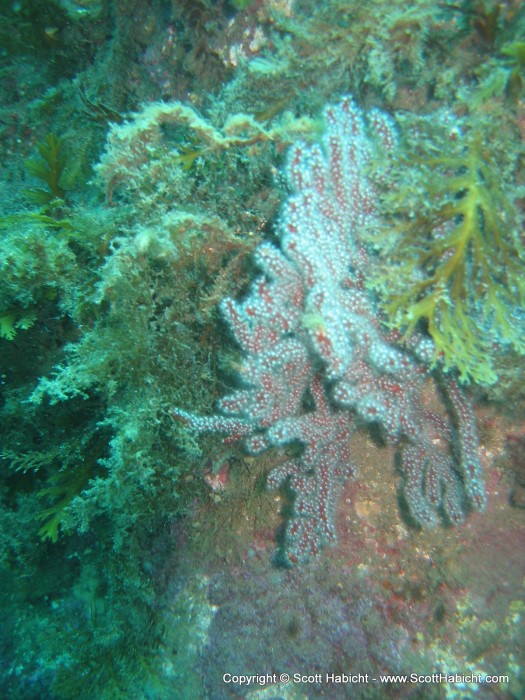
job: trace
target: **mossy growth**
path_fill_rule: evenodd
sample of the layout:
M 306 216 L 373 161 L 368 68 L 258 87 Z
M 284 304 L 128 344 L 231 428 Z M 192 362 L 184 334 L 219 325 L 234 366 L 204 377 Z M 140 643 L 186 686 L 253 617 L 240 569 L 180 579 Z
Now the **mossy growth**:
M 10 341 L 15 337 L 18 329 L 26 330 L 32 326 L 36 319 L 36 315 L 32 312 L 20 315 L 15 311 L 4 311 L 0 316 L 0 337 Z
M 525 42 L 512 40 L 502 45 L 498 53 L 492 55 L 488 61 L 482 63 L 475 71 L 477 82 L 475 86 L 460 91 L 460 96 L 466 107 L 470 109 L 487 110 L 496 99 L 505 98 L 509 113 L 514 109 L 519 110 L 519 104 L 525 89 Z
M 37 218 L 32 218 L 30 214 L 16 214 L 0 218 L 0 338 L 11 341 L 17 336 L 18 331 L 27 330 L 32 327 L 44 309 L 55 303 L 60 295 L 75 276 L 75 257 L 65 241 L 50 235 L 47 225 Z
M 43 523 L 37 532 L 41 539 L 56 543 L 67 516 L 67 510 L 72 504 L 73 500 L 83 492 L 94 478 L 102 474 L 100 460 L 105 456 L 109 439 L 108 432 L 95 425 L 84 425 L 79 430 L 70 429 L 71 435 L 65 442 L 58 445 L 51 444 L 47 449 L 27 452 L 18 452 L 8 449 L 0 453 L 0 460 L 6 464 L 9 471 L 23 479 L 25 475 L 31 475 L 33 483 L 32 488 L 48 507 L 42 508 L 35 506 L 34 519 Z
M 463 33 L 474 31 L 482 42 L 489 48 L 493 47 L 501 27 L 503 21 L 500 3 L 487 2 L 486 0 L 463 0 L 463 2 L 456 4 L 451 4 L 444 5 L 446 9 L 457 13 L 462 18 L 459 24 Z
M 494 349 L 510 344 L 520 353 L 525 352 L 525 346 L 517 321 L 518 308 L 525 300 L 525 252 L 519 236 L 520 218 L 516 202 L 519 192 L 505 177 L 505 165 L 501 161 L 501 154 L 482 124 L 464 132 L 453 117 L 436 115 L 419 121 L 406 147 L 407 158 L 390 173 L 396 183 L 394 189 L 385 195 L 383 203 L 391 229 L 380 244 L 386 263 L 375 281 L 383 296 L 385 310 L 392 325 L 402 330 L 406 337 L 419 325 L 423 325 L 434 339 L 437 360 L 442 361 L 445 369 L 456 368 L 463 380 L 492 385 L 497 378 L 494 362 Z
M 525 41 L 518 41 L 507 44 L 502 47 L 501 52 L 505 57 L 505 62 L 508 72 L 505 88 L 505 92 L 510 98 L 516 100 L 523 94 L 525 86 Z
M 198 513 L 191 523 L 191 532 L 188 561 L 196 557 L 201 563 L 222 561 L 237 564 L 259 553 L 257 543 L 264 546 L 273 540 L 273 532 L 278 528 L 279 522 L 278 504 L 280 497 L 268 489 L 266 483 L 268 473 L 275 462 L 275 457 L 255 459 L 235 452 L 221 452 L 219 447 L 217 459 L 208 466 L 203 478 L 207 485 L 207 497 L 201 500 Z
M 247 9 L 252 5 L 254 4 L 254 0 L 229 0 L 230 4 L 237 10 L 241 11 Z
M 62 139 L 51 133 L 37 145 L 38 155 L 26 160 L 25 165 L 27 172 L 38 179 L 44 185 L 21 190 L 32 206 L 0 217 L 0 339 L 14 340 L 19 330 L 27 330 L 44 317 L 51 315 L 56 319 L 68 317 L 82 323 L 82 310 L 90 306 L 100 263 L 108 252 L 108 244 L 114 233 L 116 225 L 110 222 L 112 213 L 80 206 L 72 201 L 80 181 L 75 160 Z
M 99 470 L 98 461 L 94 455 L 88 451 L 81 455 L 78 464 L 71 464 L 52 474 L 48 478 L 47 485 L 38 492 L 38 496 L 44 498 L 50 498 L 52 502 L 50 506 L 36 514 L 36 518 L 43 523 L 38 532 L 42 540 L 48 539 L 53 543 L 57 542 L 59 535 L 59 530 L 63 523 L 67 508 L 72 504 L 74 498 L 80 495 Z
M 111 234 L 111 227 L 104 228 L 103 217 L 96 217 L 71 211 L 58 219 L 38 211 L 28 211 L 0 217 L 0 339 L 13 341 L 20 331 L 25 331 L 44 320 L 48 323 L 51 316 L 57 324 L 59 319 L 74 318 L 81 321 L 82 311 L 89 305 L 97 278 L 97 263 L 104 254 L 104 248 Z

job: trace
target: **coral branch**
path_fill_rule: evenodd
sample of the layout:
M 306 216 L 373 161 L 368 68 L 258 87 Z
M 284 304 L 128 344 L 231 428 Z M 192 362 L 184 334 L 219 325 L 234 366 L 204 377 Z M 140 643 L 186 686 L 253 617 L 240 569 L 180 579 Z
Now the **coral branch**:
M 484 500 L 474 415 L 461 391 L 450 376 L 442 383 L 450 404 L 450 422 L 424 409 L 422 402 L 423 387 L 428 378 L 440 374 L 431 368 L 434 350 L 431 340 L 416 332 L 405 346 L 400 343 L 398 333 L 385 331 L 380 309 L 364 285 L 371 262 L 360 233 L 374 231 L 378 215 L 374 188 L 367 175 L 371 157 L 382 149 L 395 149 L 396 131 L 388 115 L 373 111 L 367 118 L 348 97 L 339 104 L 325 110 L 326 131 L 322 146 L 294 145 L 289 156 L 287 175 L 293 193 L 284 206 L 278 230 L 282 250 L 267 243 L 259 247 L 255 260 L 263 272 L 243 302 L 225 299 L 220 306 L 224 318 L 246 357 L 240 376 L 245 386 L 219 402 L 219 411 L 228 417 L 199 417 L 177 409 L 175 415 L 198 431 L 220 431 L 236 438 L 245 437 L 246 448 L 252 453 L 293 442 L 303 445 L 302 454 L 271 471 L 267 483 L 272 489 L 286 484 L 293 496 L 293 511 L 285 537 L 285 556 L 290 564 L 302 563 L 317 555 L 324 544 L 336 542 L 335 522 L 339 495 L 344 480 L 355 475 L 348 441 L 356 425 L 377 424 L 389 443 L 400 447 L 405 500 L 412 516 L 420 526 L 433 526 L 440 515 L 454 524 L 461 522 L 466 507 L 483 510 Z

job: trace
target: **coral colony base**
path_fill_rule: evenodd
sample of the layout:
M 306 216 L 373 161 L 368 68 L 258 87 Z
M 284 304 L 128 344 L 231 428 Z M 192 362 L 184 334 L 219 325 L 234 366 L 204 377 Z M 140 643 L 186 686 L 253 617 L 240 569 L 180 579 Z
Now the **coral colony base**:
M 219 431 L 235 440 L 244 438 L 246 450 L 255 455 L 270 447 L 300 442 L 303 454 L 275 468 L 267 478 L 270 489 L 286 484 L 294 495 L 293 510 L 285 538 L 284 555 L 288 564 L 300 564 L 318 555 L 322 545 L 336 541 L 335 521 L 339 496 L 345 479 L 356 475 L 349 444 L 350 434 L 361 425 L 378 424 L 387 442 L 398 447 L 404 499 L 413 519 L 421 526 L 433 526 L 441 515 L 453 525 L 460 523 L 469 509 L 484 510 L 485 498 L 473 410 L 453 378 L 436 367 L 433 342 L 418 331 L 402 343 L 398 331 L 388 331 L 376 301 L 366 285 L 369 256 L 359 234 L 366 231 L 367 240 L 378 225 L 377 197 L 368 176 L 371 159 L 396 148 L 396 129 L 389 116 L 376 110 L 365 115 L 349 97 L 325 111 L 326 130 L 321 147 L 297 143 L 291 150 L 286 174 L 293 193 L 284 206 L 278 229 L 280 248 L 266 242 L 256 250 L 256 263 L 264 274 L 256 279 L 247 298 L 240 302 L 226 297 L 221 304 L 222 314 L 245 356 L 240 378 L 243 387 L 218 402 L 221 415 L 205 418 L 176 408 L 173 415 L 198 432 Z M 440 416 L 423 406 L 422 391 L 429 377 L 439 385 L 448 414 Z

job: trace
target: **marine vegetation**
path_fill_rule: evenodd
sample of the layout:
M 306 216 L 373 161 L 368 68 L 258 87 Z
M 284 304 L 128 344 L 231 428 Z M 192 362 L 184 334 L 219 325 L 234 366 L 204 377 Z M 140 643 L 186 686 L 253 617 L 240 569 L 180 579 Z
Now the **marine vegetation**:
M 37 155 L 25 160 L 25 171 L 40 184 L 23 188 L 24 198 L 33 206 L 0 217 L 0 269 L 2 276 L 0 283 L 0 338 L 13 341 L 18 330 L 27 330 L 51 307 L 61 306 L 64 317 L 73 312 L 73 305 L 80 302 L 77 284 L 91 289 L 96 277 L 94 270 L 98 259 L 97 253 L 91 250 L 108 231 L 102 232 L 102 222 L 73 207 L 72 200 L 79 186 L 78 175 L 72 154 L 68 150 L 64 139 L 50 132 L 36 145 Z
M 55 200 L 63 200 L 66 194 L 66 190 L 70 183 L 66 181 L 66 171 L 67 155 L 64 145 L 64 139 L 57 136 L 53 133 L 49 133 L 45 139 L 38 143 L 37 147 L 40 157 L 31 158 L 26 160 L 26 167 L 29 173 L 41 181 L 45 187 L 25 188 L 24 193 L 32 203 L 49 206 Z
M 443 236 L 463 238 L 465 255 L 448 277 L 450 294 L 460 274 L 468 289 L 461 308 L 471 312 L 480 332 L 472 343 L 478 357 L 463 370 L 473 383 L 490 373 L 479 358 L 480 344 L 487 350 L 485 363 L 500 380 L 483 395 L 523 407 L 524 355 L 520 366 L 503 335 L 516 325 L 508 311 L 521 246 L 505 223 L 519 220 L 523 174 L 518 161 L 524 133 L 522 48 L 525 6 L 520 0 L 391 0 L 16 0 L 0 3 L 0 151 L 4 174 L 0 181 L 0 603 L 0 693 L 14 700 L 220 698 L 233 688 L 218 685 L 231 660 L 252 657 L 255 671 L 267 651 L 269 661 L 354 667 L 370 660 L 389 669 L 483 668 L 486 672 L 505 671 L 525 645 L 492 636 L 493 658 L 461 652 L 454 612 L 454 588 L 475 589 L 467 576 L 486 581 L 479 553 L 491 564 L 496 548 L 506 566 L 512 552 L 490 542 L 497 529 L 488 451 L 480 451 L 488 498 L 484 516 L 468 512 L 482 507 L 481 476 L 460 454 L 459 431 L 471 446 L 475 419 L 480 419 L 481 448 L 486 447 L 482 410 L 475 406 L 465 418 L 440 402 L 432 382 L 446 361 L 448 387 L 460 366 L 452 354 L 417 360 L 414 337 L 430 348 L 430 319 L 421 314 L 411 334 L 387 327 L 383 310 L 396 294 L 410 293 L 397 315 L 432 295 L 434 285 L 416 286 L 447 267 L 446 252 L 436 261 L 422 257 L 438 242 L 440 228 L 416 227 L 414 212 L 442 222 Z M 363 373 L 355 408 L 334 402 L 335 379 L 326 379 L 324 405 L 317 378 L 301 396 L 292 428 L 354 417 L 357 429 L 351 439 L 306 452 L 304 443 L 271 433 L 272 446 L 262 454 L 242 455 L 240 445 L 217 446 L 217 436 L 196 437 L 170 413 L 177 405 L 207 416 L 235 377 L 241 397 L 252 390 L 239 387 L 243 357 L 217 311 L 221 299 L 249 299 L 259 255 L 277 248 L 281 205 L 292 200 L 282 165 L 292 143 L 306 154 L 321 140 L 322 110 L 349 93 L 363 114 L 386 114 L 401 124 L 397 162 L 371 163 L 366 179 L 385 186 L 373 203 L 386 228 L 368 230 L 366 277 L 375 277 L 375 289 L 361 289 L 373 333 L 352 366 Z M 319 569 L 283 570 L 272 566 L 273 543 L 290 544 L 292 512 L 309 507 L 310 470 L 302 482 L 288 472 L 313 455 L 318 469 L 349 445 L 360 477 L 342 485 L 335 466 L 333 490 L 343 486 L 339 510 L 330 514 L 341 544 L 321 550 Z M 317 377 L 326 372 L 324 341 L 337 337 L 308 285 L 308 310 L 299 305 L 294 327 Z M 459 521 L 465 514 L 479 538 L 464 538 L 462 528 L 420 529 L 410 526 L 429 511 L 410 512 L 415 493 L 437 518 Z M 494 231 L 499 235 L 495 269 L 473 271 L 478 238 L 490 255 Z M 244 689 L 245 694 L 304 696 L 305 688 Z M 392 354 L 408 366 L 398 387 L 396 370 L 375 371 Z M 238 650 L 239 631 L 256 633 L 262 614 L 270 622 L 255 641 Z M 521 510 L 502 507 L 510 543 Z M 521 698 L 524 679 L 516 672 L 513 687 L 499 689 Z M 352 296 L 345 279 L 334 298 L 344 305 Z M 507 325 L 484 311 L 494 297 Z M 454 555 L 468 539 L 473 565 Z M 404 267 L 408 250 L 418 256 L 412 277 Z M 262 290 L 284 293 L 290 287 L 273 281 Z M 453 557 L 457 564 L 455 584 L 444 565 Z M 384 279 L 390 249 L 400 256 Z M 371 403 L 368 389 L 379 380 L 383 387 Z M 315 590 L 315 604 L 304 605 L 304 590 Z M 481 607 L 489 598 L 478 587 L 473 596 Z M 438 637 L 446 644 L 438 657 L 431 646 Z M 327 688 L 307 689 L 311 697 L 326 697 Z M 468 406 L 480 389 L 465 387 Z M 383 468 L 399 451 L 396 471 Z M 515 268 L 501 266 L 515 249 Z M 383 420 L 369 420 L 377 409 L 387 413 Z M 362 686 L 363 698 L 382 691 Z M 455 115 L 445 124 L 441 119 L 446 107 Z M 438 686 L 434 697 L 457 689 Z M 495 291 L 483 287 L 488 274 Z
M 517 167 L 516 150 L 507 152 L 496 141 L 495 130 L 479 122 L 472 127 L 447 112 L 419 118 L 411 117 L 404 120 L 405 157 L 385 175 L 387 186 L 382 200 L 388 223 L 380 233 L 371 235 L 385 262 L 375 281 L 391 323 L 408 337 L 422 323 L 435 342 L 436 359 L 442 360 L 446 369 L 457 368 L 463 381 L 490 385 L 498 379 L 493 358 L 498 347 L 511 346 L 519 353 L 525 352 L 525 341 L 519 329 L 520 307 L 525 299 L 525 252 L 521 238 L 522 215 L 517 202 L 522 190 L 511 182 Z

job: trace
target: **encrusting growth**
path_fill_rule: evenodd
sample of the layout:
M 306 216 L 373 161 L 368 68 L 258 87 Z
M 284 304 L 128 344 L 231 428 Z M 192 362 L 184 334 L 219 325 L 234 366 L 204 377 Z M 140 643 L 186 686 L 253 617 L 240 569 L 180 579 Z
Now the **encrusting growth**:
M 300 442 L 303 453 L 271 471 L 267 482 L 272 489 L 286 483 L 294 495 L 293 512 L 287 527 L 284 554 L 289 564 L 300 564 L 317 555 L 323 545 L 336 540 L 335 520 L 342 483 L 356 473 L 348 440 L 353 430 L 365 424 L 378 424 L 387 442 L 399 447 L 404 496 L 412 518 L 423 526 L 433 526 L 440 516 L 457 525 L 469 508 L 483 510 L 485 502 L 474 415 L 461 390 L 451 376 L 431 368 L 434 356 L 432 340 L 417 331 L 402 345 L 398 331 L 388 331 L 374 297 L 365 286 L 371 258 L 360 240 L 360 231 L 372 232 L 377 225 L 376 195 L 367 175 L 371 158 L 396 147 L 396 130 L 390 117 L 376 110 L 365 116 L 349 97 L 325 110 L 326 130 L 321 147 L 297 143 L 291 150 L 286 173 L 293 193 L 284 206 L 278 229 L 280 248 L 266 242 L 256 250 L 256 262 L 263 274 L 255 280 L 247 297 L 242 302 L 226 298 L 221 305 L 222 314 L 245 357 L 240 377 L 243 387 L 219 401 L 220 415 L 205 418 L 176 408 L 174 415 L 198 432 L 215 431 L 226 433 L 230 440 L 243 438 L 246 449 L 254 455 L 270 447 Z M 422 389 L 429 376 L 435 378 L 447 400 L 448 416 L 436 415 L 423 406 Z

